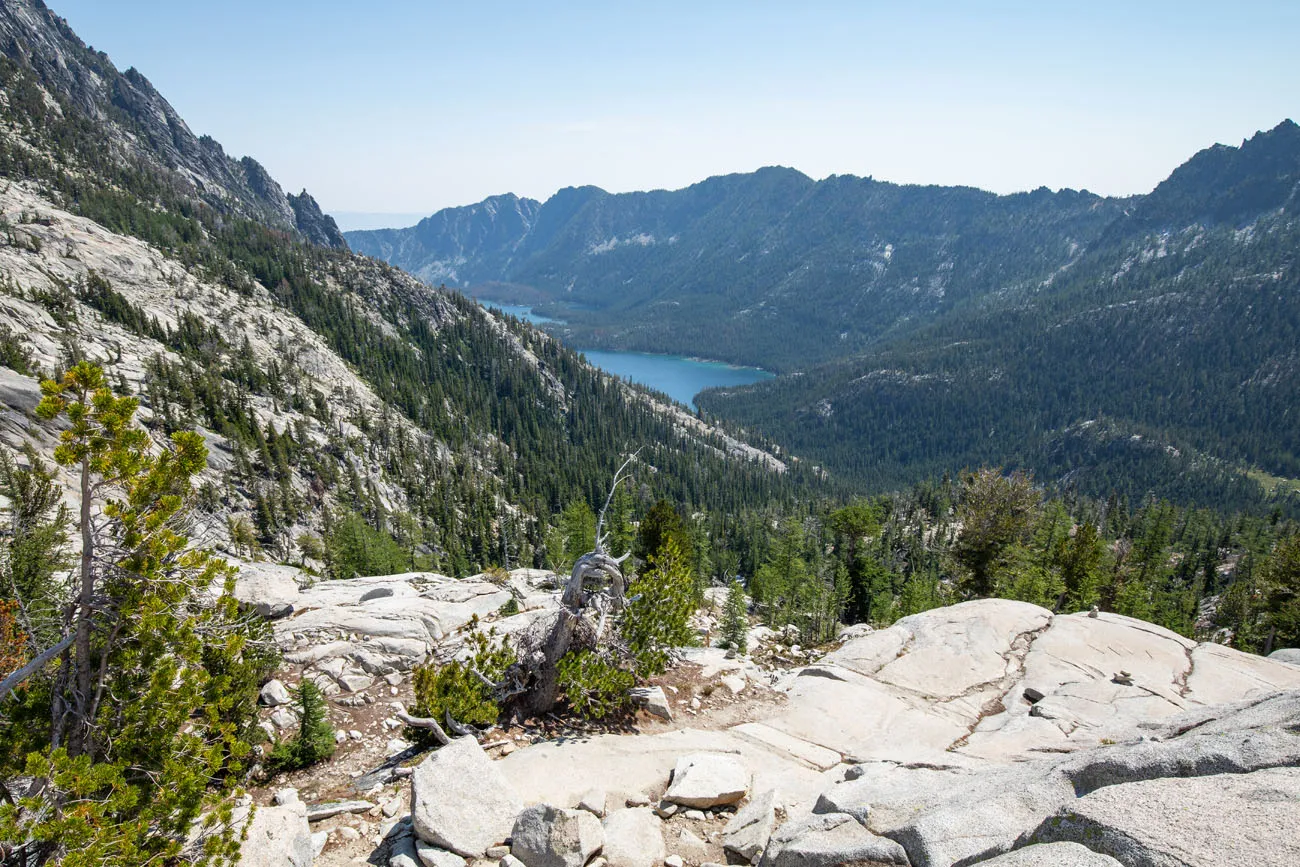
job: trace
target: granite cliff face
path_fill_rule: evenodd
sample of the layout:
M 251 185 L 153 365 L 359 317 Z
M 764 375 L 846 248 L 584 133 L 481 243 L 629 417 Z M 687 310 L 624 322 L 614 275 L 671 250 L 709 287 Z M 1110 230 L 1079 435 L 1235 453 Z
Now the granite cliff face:
M 6 0 L 0 7 L 0 53 L 11 62 L 34 73 L 39 84 L 50 96 L 67 101 L 102 131 L 116 158 L 126 164 L 141 161 L 168 172 L 170 179 L 210 205 L 295 233 L 314 244 L 344 249 L 347 245 L 332 218 L 322 214 L 311 197 L 288 197 L 260 164 L 248 157 L 237 160 L 226 154 L 219 143 L 207 136 L 196 136 L 175 110 L 140 72 L 132 68 L 120 73 L 105 53 L 88 48 L 64 21 L 38 0 Z M 53 99 L 47 101 L 52 111 L 60 110 Z

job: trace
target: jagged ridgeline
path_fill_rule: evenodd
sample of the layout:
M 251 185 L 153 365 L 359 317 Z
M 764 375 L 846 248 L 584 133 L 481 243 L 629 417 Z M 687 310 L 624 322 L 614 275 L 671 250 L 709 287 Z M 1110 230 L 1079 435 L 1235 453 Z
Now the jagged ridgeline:
M 390 266 L 349 253 L 336 228 L 308 195 L 286 196 L 255 161 L 228 159 L 213 140 L 196 137 L 140 74 L 118 72 L 39 2 L 25 0 L 0 7 L 1 173 L 4 179 L 4 294 L 0 298 L 6 366 L 28 377 L 51 374 L 83 356 L 104 364 L 113 381 L 143 397 L 145 419 L 165 430 L 198 425 L 208 434 L 217 471 L 206 495 L 215 512 L 250 514 L 263 543 L 289 552 L 298 533 L 319 521 L 320 506 L 336 503 L 381 525 L 421 539 L 445 570 L 525 560 L 541 541 L 537 522 L 577 498 L 598 502 L 623 455 L 639 448 L 645 492 L 687 505 L 728 510 L 779 502 L 805 482 L 800 471 L 678 409 L 600 373 L 554 340 L 515 320 L 496 318 L 457 295 L 432 289 Z

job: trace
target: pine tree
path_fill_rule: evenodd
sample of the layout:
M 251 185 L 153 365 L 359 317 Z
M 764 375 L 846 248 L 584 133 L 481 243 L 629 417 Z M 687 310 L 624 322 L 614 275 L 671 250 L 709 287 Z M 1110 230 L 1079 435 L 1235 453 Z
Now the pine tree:
M 733 579 L 727 593 L 722 624 L 722 634 L 727 647 L 733 650 L 739 655 L 747 654 L 747 640 L 749 623 L 744 588 L 739 580 Z
M 82 361 L 57 382 L 43 381 L 39 416 L 68 420 L 54 455 L 58 464 L 75 469 L 80 479 L 79 527 L 83 549 L 69 599 L 63 607 L 62 638 L 0 686 L 0 701 L 9 720 L 0 757 L 0 781 L 24 774 L 35 779 L 30 795 L 0 804 L 0 840 L 10 841 L 21 864 L 39 865 L 52 861 L 111 867 L 190 860 L 207 863 L 229 860 L 238 852 L 238 829 L 209 825 L 193 840 L 194 822 L 203 812 L 229 817 L 233 788 L 248 769 L 258 684 L 272 663 L 265 634 L 241 617 L 233 595 L 234 571 L 206 550 L 190 548 L 180 528 L 193 477 L 206 463 L 206 448 L 198 433 L 177 431 L 160 450 L 134 422 L 136 400 L 113 395 L 100 369 Z
M 318 763 L 332 756 L 336 748 L 334 730 L 328 719 L 327 707 L 320 690 L 312 681 L 305 679 L 299 685 L 296 697 L 300 714 L 299 732 L 294 740 L 277 744 L 270 757 L 271 766 L 278 770 L 290 770 L 304 768 Z

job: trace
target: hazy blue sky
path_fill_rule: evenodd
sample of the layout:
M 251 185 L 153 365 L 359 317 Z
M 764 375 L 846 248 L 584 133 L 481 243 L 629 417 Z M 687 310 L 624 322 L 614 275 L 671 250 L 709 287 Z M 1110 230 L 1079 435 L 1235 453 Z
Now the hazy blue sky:
M 1150 2 L 776 2 L 540 3 L 301 0 L 46 0 L 87 42 L 148 76 L 197 132 L 212 134 L 234 155 L 253 155 L 293 192 L 306 186 L 329 211 L 424 213 L 506 191 L 542 198 L 566 185 L 595 184 L 614 191 L 687 185 L 708 176 L 779 163 L 816 177 L 849 173 L 902 182 L 968 184 L 1003 192 L 1048 185 L 1122 194 L 1147 191 L 1192 153 L 1217 141 L 1233 144 L 1300 111 L 1300 1 Z

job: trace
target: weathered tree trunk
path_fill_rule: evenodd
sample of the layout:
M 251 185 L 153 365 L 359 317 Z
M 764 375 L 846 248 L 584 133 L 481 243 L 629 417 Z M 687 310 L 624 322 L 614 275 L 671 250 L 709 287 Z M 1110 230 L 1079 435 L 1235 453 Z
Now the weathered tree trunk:
M 91 695 L 91 649 L 92 609 L 94 590 L 94 540 L 91 520 L 92 510 L 91 472 L 89 457 L 81 461 L 80 496 L 80 528 L 82 547 L 80 562 L 80 588 L 77 606 L 76 638 L 74 644 L 74 658 L 76 692 L 73 703 L 72 729 L 68 741 L 68 755 L 75 757 L 85 752 L 88 726 L 91 721 L 85 718 Z

